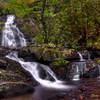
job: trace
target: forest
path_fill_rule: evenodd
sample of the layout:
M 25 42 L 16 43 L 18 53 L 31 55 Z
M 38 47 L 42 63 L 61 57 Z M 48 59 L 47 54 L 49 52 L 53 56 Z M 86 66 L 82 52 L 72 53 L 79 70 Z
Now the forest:
M 42 44 L 46 43 L 46 44 L 50 43 L 52 45 L 58 45 L 63 46 L 67 48 L 72 48 L 76 49 L 81 48 L 100 48 L 100 13 L 99 15 L 100 9 L 100 1 L 98 0 L 74 0 L 31 0 L 5 0 L 7 1 L 1 0 L 0 3 L 0 10 L 1 15 L 3 14 L 7 14 L 7 13 L 16 15 L 19 19 L 23 19 L 23 23 L 24 23 L 27 21 L 28 23 L 29 19 L 35 21 L 35 23 L 37 27 L 34 28 L 34 26 L 27 24 L 22 25 L 23 30 L 27 32 L 27 34 L 31 34 L 32 36 L 32 43 Z M 21 24 L 20 20 L 19 23 Z
M 0 0 L 0 100 L 100 100 L 100 0 Z

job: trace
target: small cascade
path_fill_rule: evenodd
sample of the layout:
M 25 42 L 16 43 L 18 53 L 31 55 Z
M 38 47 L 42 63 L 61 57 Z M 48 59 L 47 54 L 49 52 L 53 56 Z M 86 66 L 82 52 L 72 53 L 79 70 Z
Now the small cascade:
M 67 72 L 68 70 L 67 74 L 67 78 L 70 80 L 76 81 L 80 80 L 80 76 L 81 78 L 85 73 L 87 70 L 87 66 L 85 61 L 80 62 L 82 61 L 76 61 L 71 63 L 70 63 L 68 67 L 67 68 Z
M 79 54 L 80 60 L 80 61 L 84 61 L 82 54 L 80 52 L 76 52 Z
M 80 79 L 80 75 L 79 68 L 80 67 L 76 66 L 76 71 L 75 75 L 74 75 L 72 80 L 75 81 L 81 80 Z
M 91 56 L 89 52 L 88 53 L 88 60 L 91 60 Z
M 42 85 L 49 88 L 65 89 L 69 89 L 74 87 L 68 85 L 64 85 L 62 81 L 59 81 L 54 73 L 48 66 L 41 64 L 40 64 L 36 62 L 25 62 L 24 59 L 18 57 L 18 52 L 12 51 L 11 53 L 6 56 L 6 57 L 15 61 L 21 64 L 22 67 L 31 74 L 36 81 Z M 2 32 L 2 43 L 1 45 L 6 47 L 13 48 L 20 48 L 24 46 L 26 46 L 26 39 L 24 37 L 23 33 L 20 32 L 20 31 L 14 23 L 15 17 L 14 15 L 8 15 L 7 18 L 7 20 L 5 24 L 4 28 Z M 52 81 L 45 79 L 40 78 L 39 70 L 38 69 L 39 67 L 43 68 L 54 80 L 55 81 Z

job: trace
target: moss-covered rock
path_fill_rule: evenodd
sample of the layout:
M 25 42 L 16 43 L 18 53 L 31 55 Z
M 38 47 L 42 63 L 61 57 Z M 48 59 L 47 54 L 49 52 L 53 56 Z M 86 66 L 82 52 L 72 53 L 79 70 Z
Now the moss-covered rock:
M 23 48 L 22 51 L 33 53 L 34 53 L 37 58 L 40 59 L 44 60 L 45 61 L 57 61 L 61 59 L 65 59 L 70 56 L 71 56 L 74 51 L 74 49 L 63 49 L 56 47 L 49 47 L 43 44 L 41 45 L 32 45 L 28 47 Z

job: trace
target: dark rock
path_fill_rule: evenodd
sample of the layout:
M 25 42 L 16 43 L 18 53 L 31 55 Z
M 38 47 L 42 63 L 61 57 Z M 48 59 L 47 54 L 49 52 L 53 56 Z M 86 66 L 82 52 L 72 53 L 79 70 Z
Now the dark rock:
M 54 48 L 46 47 L 46 44 L 38 46 L 37 47 L 34 43 L 34 45 L 27 47 L 26 47 L 21 50 L 27 52 L 25 53 L 31 52 L 29 53 L 33 54 L 33 57 L 35 54 L 36 59 L 41 60 L 42 58 L 42 61 L 51 61 L 49 62 L 53 61 L 56 61 L 60 59 L 65 59 L 70 56 L 71 56 L 71 54 L 73 51 L 73 49 L 66 49 L 60 50 L 60 48 Z
M 91 78 L 98 77 L 100 74 L 100 65 L 95 62 L 96 61 L 90 60 L 86 60 L 88 61 L 84 61 L 74 62 L 70 63 L 68 67 L 67 65 L 67 79 L 74 79 L 72 78 L 76 75 L 79 75 L 81 79 L 82 78 Z
M 27 54 L 31 57 L 33 56 L 34 58 L 32 59 L 37 59 L 38 61 L 42 59 L 42 61 L 48 61 L 50 62 L 55 61 L 59 61 L 61 59 L 65 59 L 69 61 L 73 61 L 81 59 L 80 58 L 77 50 L 76 52 L 74 49 L 70 49 L 64 48 L 62 49 L 59 47 L 60 48 L 56 47 L 47 47 L 49 46 L 45 44 L 39 45 L 31 44 L 31 45 L 20 50 L 20 56 L 22 56 L 23 58 L 24 54 L 27 55 Z M 84 59 L 88 59 L 86 60 L 91 59 L 93 59 L 97 57 L 99 57 L 99 53 L 100 49 L 98 52 L 98 50 L 94 51 L 96 50 L 92 51 L 93 50 L 89 51 L 91 50 L 87 51 L 89 50 L 81 50 L 83 51 L 79 51 L 82 55 Z M 26 59 L 30 59 L 28 57 L 28 55 Z
M 86 72 L 83 76 L 83 77 L 88 78 L 94 78 L 99 76 L 100 74 L 98 66 L 95 66 L 95 67 L 88 69 L 90 70 Z
M 26 50 L 19 50 L 18 54 L 19 58 L 22 58 L 26 61 L 33 61 L 31 62 L 36 61 L 38 60 L 38 59 L 34 53 L 29 50 L 25 51 Z
M 2 47 L 0 49 L 0 98 L 7 97 L 11 96 L 18 95 L 30 92 L 34 90 L 33 87 L 33 85 L 34 87 L 37 83 L 29 73 L 30 72 L 28 72 L 22 68 L 20 64 L 17 62 L 9 59 L 5 57 L 8 53 L 9 55 L 9 52 L 13 51 L 12 50 Z
M 90 52 L 92 52 L 92 55 L 93 53 L 95 57 L 100 57 L 100 49 L 94 49 Z
M 30 85 L 29 79 L 28 76 L 27 78 L 25 74 L 23 78 L 22 74 L 18 73 L 19 72 L 15 72 L 5 69 L 7 70 L 0 69 L 0 98 L 8 97 L 11 96 L 15 96 L 30 92 L 32 92 L 34 90 L 33 87 L 34 85 L 31 83 Z M 32 80 L 30 81 L 32 82 Z
M 4 83 L 0 83 L 0 98 L 5 98 L 15 96 L 21 95 L 26 93 L 30 93 L 34 91 L 34 88 L 30 85 L 27 84 L 23 82 L 6 82 Z
M 69 67 L 68 65 L 66 71 L 67 69 L 67 79 L 73 79 L 74 75 L 75 75 L 79 74 L 80 76 L 84 74 L 86 70 L 86 62 L 82 62 L 78 61 L 80 62 L 73 62 L 69 64 Z M 79 71 L 77 73 L 77 68 Z

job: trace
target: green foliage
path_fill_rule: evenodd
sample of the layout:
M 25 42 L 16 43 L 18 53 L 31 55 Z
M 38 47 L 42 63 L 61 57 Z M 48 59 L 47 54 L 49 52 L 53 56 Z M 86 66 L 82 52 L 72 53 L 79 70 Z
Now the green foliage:
M 24 16 L 29 15 L 29 14 L 32 10 L 33 9 L 29 7 L 27 3 L 19 2 L 16 1 L 18 0 L 7 0 L 6 2 L 2 1 L 4 2 L 0 2 L 0 4 L 4 4 L 4 8 L 3 8 L 2 12 L 5 13 L 9 12 L 10 14 L 14 14 L 18 17 L 19 17 L 23 18 Z
M 8 63 L 6 67 L 6 69 L 9 69 L 11 66 L 12 65 Z
M 90 47 L 100 49 L 100 38 L 98 37 L 91 37 L 93 38 L 89 38 L 87 41 L 87 47 Z
M 5 22 L 0 22 L 0 25 L 3 25 L 4 23 Z M 0 27 L 0 32 L 2 29 L 2 27 Z
M 99 98 L 99 95 L 95 94 L 91 94 L 90 97 L 93 98 Z
M 60 61 L 56 61 L 51 64 L 54 66 L 63 66 L 68 64 L 69 62 L 69 61 L 62 59 L 58 60 Z
M 4 24 L 4 22 L 0 22 L 0 25 Z
M 97 63 L 100 64 L 100 58 L 98 61 L 97 59 Z
M 35 19 L 36 23 L 37 22 L 41 32 L 34 33 L 33 31 L 29 32 L 30 30 L 30 28 L 33 29 L 32 27 L 23 25 L 23 29 L 28 33 L 30 33 L 34 34 L 33 41 L 31 42 L 40 43 L 44 43 L 45 35 L 47 40 L 49 44 L 50 43 L 57 44 L 55 45 L 61 44 L 66 47 L 68 48 L 72 48 L 77 49 L 82 47 L 86 48 L 91 47 L 97 48 L 100 47 L 100 6 L 100 1 L 98 0 L 67 0 L 69 1 L 63 0 L 46 0 L 46 3 L 44 11 L 44 17 L 46 34 L 45 34 L 41 19 L 43 3 L 43 0 L 36 0 L 31 4 L 30 4 L 23 2 L 18 2 L 15 0 L 5 0 L 7 1 L 1 0 L 0 3 L 0 10 L 1 8 L 3 13 L 8 13 L 14 14 L 19 17 L 21 18 L 25 17 L 23 18 L 29 19 L 27 18 Z M 24 0 L 20 0 L 22 1 Z
M 49 43 L 45 45 L 47 46 L 45 47 L 49 47 L 54 48 L 57 46 L 53 43 Z
M 44 36 L 40 33 L 38 33 L 35 37 L 35 39 L 34 37 L 32 41 L 34 44 L 34 42 L 38 44 L 40 44 L 44 43 Z

